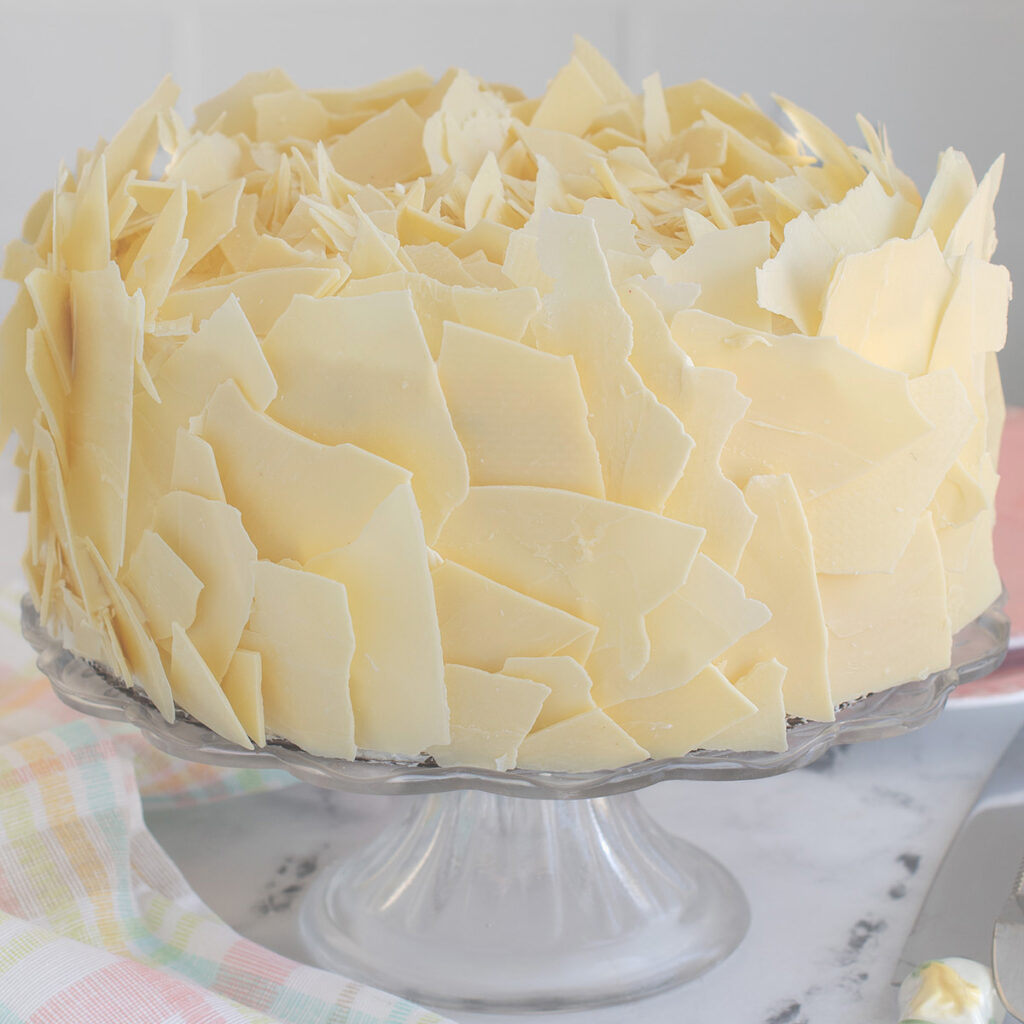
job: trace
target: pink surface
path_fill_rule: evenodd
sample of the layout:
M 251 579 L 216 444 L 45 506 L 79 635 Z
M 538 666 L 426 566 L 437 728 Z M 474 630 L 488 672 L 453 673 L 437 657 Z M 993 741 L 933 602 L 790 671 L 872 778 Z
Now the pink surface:
M 995 547 L 996 559 L 1009 595 L 1008 609 L 1016 633 L 1024 633 L 1024 408 L 1013 408 L 1008 411 L 999 462 L 1000 483 L 997 495 L 997 522 L 995 530 Z
M 1007 414 L 999 461 L 1000 482 L 997 497 L 997 518 L 994 541 L 996 561 L 1008 593 L 1007 610 L 1012 622 L 1012 634 L 1024 643 L 1024 408 L 1010 408 Z M 1018 667 L 1012 670 L 1000 671 L 984 679 L 959 687 L 953 694 L 951 700 L 1024 698 L 1024 668 Z

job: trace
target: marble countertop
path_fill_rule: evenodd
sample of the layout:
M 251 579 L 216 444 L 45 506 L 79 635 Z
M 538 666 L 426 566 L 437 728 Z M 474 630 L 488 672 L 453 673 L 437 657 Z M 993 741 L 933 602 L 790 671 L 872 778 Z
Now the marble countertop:
M 564 1024 L 670 1024 L 733 1021 L 748 1024 L 888 1024 L 895 1020 L 895 999 L 890 980 L 897 958 L 948 844 L 1006 744 L 1024 722 L 1024 703 L 948 708 L 936 722 L 911 735 L 833 750 L 811 768 L 769 779 L 743 782 L 664 782 L 641 793 L 641 800 L 662 825 L 710 851 L 736 875 L 751 901 L 752 923 L 747 939 L 729 959 L 695 982 L 636 1004 L 599 1011 L 550 1015 Z M 146 816 L 152 830 L 203 899 L 242 934 L 294 959 L 308 960 L 297 932 L 297 911 L 307 887 L 330 860 L 371 837 L 389 815 L 402 813 L 407 797 L 367 797 L 298 786 L 190 809 L 153 811 Z M 456 1020 L 505 1023 L 532 1018 L 454 1014 Z

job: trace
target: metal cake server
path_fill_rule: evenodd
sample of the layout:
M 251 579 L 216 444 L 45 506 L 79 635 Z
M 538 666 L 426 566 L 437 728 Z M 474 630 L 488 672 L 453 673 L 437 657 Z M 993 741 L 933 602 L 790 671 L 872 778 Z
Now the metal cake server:
M 1024 842 L 1024 728 L 1013 738 L 952 842 L 942 862 L 898 962 L 893 980 L 897 986 L 910 971 L 926 961 L 953 956 L 965 957 L 990 965 L 993 943 L 993 924 L 1000 916 L 1016 876 Z M 1017 899 L 1018 915 L 1023 900 Z M 1024 937 L 1024 922 L 1018 934 Z
M 1022 861 L 1012 890 L 995 925 L 992 947 L 992 964 L 997 990 L 1005 1006 L 1016 1018 L 1024 1018 L 1024 861 Z

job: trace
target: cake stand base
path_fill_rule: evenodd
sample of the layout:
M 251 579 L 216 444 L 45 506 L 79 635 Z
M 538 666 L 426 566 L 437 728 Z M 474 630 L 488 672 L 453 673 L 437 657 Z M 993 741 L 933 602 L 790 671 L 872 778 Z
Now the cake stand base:
M 659 828 L 633 794 L 582 800 L 534 800 L 463 789 L 415 800 L 407 815 L 388 826 L 370 845 L 327 869 L 305 898 L 300 921 L 304 941 L 316 963 L 432 1007 L 468 1011 L 519 1012 L 592 1008 L 642 998 L 695 978 L 727 957 L 743 938 L 750 919 L 743 891 L 725 868 L 703 851 Z

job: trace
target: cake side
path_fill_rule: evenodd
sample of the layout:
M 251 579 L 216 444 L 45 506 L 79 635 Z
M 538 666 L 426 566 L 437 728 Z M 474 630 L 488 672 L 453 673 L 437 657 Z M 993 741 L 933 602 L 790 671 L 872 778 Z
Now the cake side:
M 1000 161 L 978 183 L 964 155 L 946 150 L 925 199 L 895 165 L 886 140 L 862 120 L 865 148 L 850 147 L 808 113 L 780 100 L 796 131 L 788 134 L 753 104 L 703 81 L 666 88 L 652 75 L 639 96 L 583 41 L 538 100 L 453 70 L 437 80 L 415 71 L 361 90 L 302 91 L 280 72 L 254 74 L 198 108 L 192 130 L 174 112 L 175 86 L 165 81 L 108 145 L 86 154 L 28 214 L 23 239 L 8 246 L 3 272 L 22 286 L 0 332 L 0 426 L 18 436 L 19 508 L 30 513 L 26 574 L 43 622 L 66 646 L 143 689 L 170 721 L 177 706 L 243 747 L 280 736 L 315 754 L 351 758 L 360 749 L 483 767 L 592 770 L 707 748 L 784 750 L 787 715 L 829 721 L 837 705 L 948 666 L 952 636 L 1000 594 L 991 543 L 1003 403 L 995 353 L 1005 344 L 1009 274 L 992 260 Z M 171 157 L 162 176 L 149 178 L 159 146 Z

